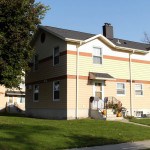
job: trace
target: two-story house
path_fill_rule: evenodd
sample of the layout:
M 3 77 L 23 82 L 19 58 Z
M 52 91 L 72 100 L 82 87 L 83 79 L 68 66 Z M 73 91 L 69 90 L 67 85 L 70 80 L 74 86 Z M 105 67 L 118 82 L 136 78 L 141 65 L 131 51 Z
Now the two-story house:
M 26 80 L 26 114 L 32 116 L 37 117 L 57 119 L 66 119 L 85 118 L 89 116 L 89 98 L 92 96 L 97 96 L 102 99 L 106 97 L 114 97 L 122 102 L 123 106 L 127 109 L 126 115 L 139 116 L 150 113 L 150 52 L 149 54 L 150 44 L 136 42 L 115 38 L 113 35 L 113 28 L 110 24 L 106 23 L 103 27 L 103 35 L 98 33 L 98 35 L 63 29 L 47 26 L 40 26 L 33 42 L 33 47 L 35 48 L 36 52 L 35 56 L 31 64 L 31 71 L 27 73 Z

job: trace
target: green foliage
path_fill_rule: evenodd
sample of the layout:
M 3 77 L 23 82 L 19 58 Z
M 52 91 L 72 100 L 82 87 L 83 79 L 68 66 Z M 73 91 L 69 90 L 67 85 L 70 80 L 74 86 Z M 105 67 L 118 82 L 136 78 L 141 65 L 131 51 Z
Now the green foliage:
M 29 70 L 28 64 L 31 59 L 34 52 L 34 51 L 30 44 L 31 41 L 37 28 L 37 25 L 40 24 L 45 14 L 48 9 L 48 7 L 40 3 L 34 3 L 34 0 L 0 0 L 0 84 L 5 86 L 9 88 L 16 87 L 18 87 L 22 80 L 22 78 L 21 77 L 25 75 L 25 71 Z

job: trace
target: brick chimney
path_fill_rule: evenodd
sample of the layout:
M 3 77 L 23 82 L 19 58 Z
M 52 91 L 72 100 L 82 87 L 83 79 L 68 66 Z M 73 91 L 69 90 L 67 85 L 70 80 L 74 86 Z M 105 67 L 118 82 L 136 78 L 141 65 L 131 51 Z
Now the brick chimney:
M 110 23 L 104 23 L 103 28 L 103 35 L 107 38 L 113 39 L 113 25 L 112 27 Z

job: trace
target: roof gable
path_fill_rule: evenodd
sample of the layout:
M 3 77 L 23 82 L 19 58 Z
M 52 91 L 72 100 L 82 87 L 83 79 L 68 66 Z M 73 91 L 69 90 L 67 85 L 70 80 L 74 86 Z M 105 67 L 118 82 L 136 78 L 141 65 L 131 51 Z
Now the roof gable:
M 97 35 L 95 34 L 88 33 L 76 31 L 64 29 L 48 26 L 39 26 L 39 28 L 40 28 L 47 31 L 48 32 L 55 35 L 60 38 L 64 40 L 68 40 L 67 39 L 71 41 L 71 39 L 79 41 L 85 41 L 83 42 L 90 40 L 88 39 L 92 39 L 100 37 L 106 41 L 108 43 L 114 46 L 121 48 L 121 47 L 129 49 L 131 48 L 132 49 L 142 50 L 146 52 L 148 52 L 150 49 L 150 44 L 148 44 L 137 42 L 130 41 L 116 38 L 110 39 L 111 38 L 107 38 L 100 34 Z

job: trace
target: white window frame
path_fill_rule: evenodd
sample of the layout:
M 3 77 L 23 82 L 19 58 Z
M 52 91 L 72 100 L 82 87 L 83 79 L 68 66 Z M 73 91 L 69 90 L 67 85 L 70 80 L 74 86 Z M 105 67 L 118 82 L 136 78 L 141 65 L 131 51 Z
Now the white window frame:
M 57 81 L 53 81 L 53 101 L 60 101 L 60 80 L 55 80 Z M 54 97 L 55 91 L 55 83 L 58 82 L 59 82 L 59 99 L 55 99 L 55 95 Z
M 39 98 L 40 88 L 39 84 L 34 84 L 33 87 L 33 102 L 39 102 Z M 38 93 L 38 100 L 35 100 L 35 86 L 39 86 Z
M 143 96 L 144 95 L 143 88 L 143 84 L 139 83 L 135 83 L 134 88 L 135 92 L 135 96 Z M 142 95 L 137 95 L 136 92 L 136 85 L 141 85 L 142 89 L 139 91 L 142 91 Z
M 92 58 L 93 64 L 102 65 L 103 63 L 103 51 L 102 47 L 94 46 L 93 47 L 92 55 L 93 57 Z M 101 55 L 97 56 L 99 55 L 94 55 L 94 48 L 99 49 L 100 49 L 101 53 Z M 94 63 L 94 57 L 102 58 L 101 59 L 101 63 Z
M 116 92 L 117 96 L 125 96 L 126 92 L 126 84 L 123 82 L 117 82 L 116 85 Z M 124 84 L 124 94 L 119 94 L 117 93 L 118 89 L 117 83 L 118 84 Z M 121 90 L 121 89 L 120 88 L 120 90 Z
M 59 64 L 60 62 L 60 48 L 61 47 L 57 46 L 55 48 L 54 46 L 53 53 L 53 66 L 55 66 Z M 59 59 L 58 63 L 55 64 L 55 56 L 56 58 L 55 54 L 55 50 L 58 49 L 59 50 L 59 54 L 58 55 Z

